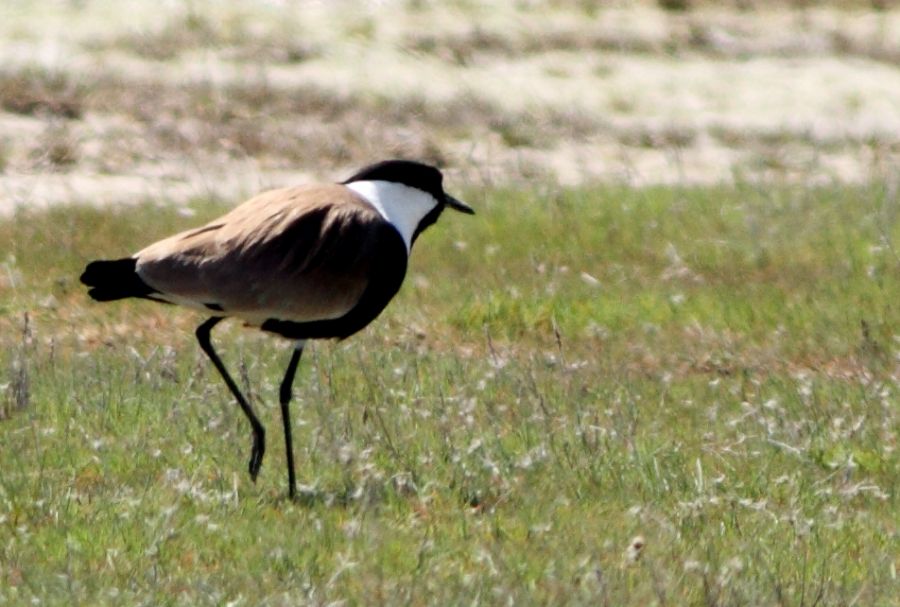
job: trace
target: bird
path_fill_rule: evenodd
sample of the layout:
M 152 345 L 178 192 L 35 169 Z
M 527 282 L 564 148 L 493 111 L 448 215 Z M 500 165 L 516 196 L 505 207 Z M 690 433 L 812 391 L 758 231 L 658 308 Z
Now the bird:
M 475 210 L 443 190 L 443 173 L 436 167 L 418 161 L 392 159 L 368 165 L 340 183 L 300 185 L 262 192 L 208 223 L 155 242 L 126 258 L 88 262 L 80 278 L 93 301 L 104 302 L 133 298 L 191 307 L 209 316 L 194 332 L 200 347 L 213 364 L 249 422 L 253 436 L 248 471 L 255 483 L 265 452 L 265 428 L 227 370 L 211 342 L 211 330 L 227 317 L 294 342 L 294 347 L 280 385 L 279 398 L 286 450 L 289 498 L 295 498 L 296 486 L 289 406 L 298 365 L 308 340 L 349 338 L 372 322 L 398 292 L 405 277 L 410 253 L 419 235 L 436 222 L 446 208 L 471 215 Z

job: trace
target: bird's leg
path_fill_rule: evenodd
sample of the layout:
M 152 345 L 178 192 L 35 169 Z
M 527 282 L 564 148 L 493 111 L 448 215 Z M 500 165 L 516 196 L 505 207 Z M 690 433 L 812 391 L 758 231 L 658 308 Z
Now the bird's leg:
M 213 363 L 249 421 L 253 431 L 253 443 L 249 467 L 249 472 L 253 481 L 257 478 L 265 451 L 265 430 L 248 402 L 225 368 L 219 357 L 213 348 L 210 339 L 210 330 L 221 321 L 223 317 L 212 317 L 198 327 L 195 332 L 201 348 Z
M 299 340 L 296 344 L 280 387 L 279 396 L 284 432 L 288 472 L 289 498 L 294 499 L 296 490 L 294 462 L 292 444 L 292 435 L 289 406 L 292 395 L 292 386 L 299 361 L 302 355 L 305 341 Z

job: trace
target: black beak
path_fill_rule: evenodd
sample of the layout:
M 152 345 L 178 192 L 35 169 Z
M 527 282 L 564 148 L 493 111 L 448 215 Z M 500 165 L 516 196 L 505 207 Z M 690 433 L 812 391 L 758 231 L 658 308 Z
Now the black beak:
M 457 199 L 445 193 L 445 204 L 451 208 L 462 213 L 473 215 L 476 213 L 471 207 Z

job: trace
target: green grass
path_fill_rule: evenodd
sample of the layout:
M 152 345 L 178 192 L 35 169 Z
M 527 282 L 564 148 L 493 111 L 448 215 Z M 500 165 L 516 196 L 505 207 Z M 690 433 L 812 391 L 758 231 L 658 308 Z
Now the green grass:
M 199 318 L 188 312 L 147 303 L 91 304 L 76 281 L 87 259 L 124 254 L 178 228 L 197 224 L 223 209 L 200 200 L 192 218 L 149 204 L 112 212 L 69 206 L 0 221 L 0 604 L 70 605 L 525 604 L 660 605 L 896 605 L 900 344 L 900 207 L 893 190 L 877 185 L 857 188 L 606 189 L 470 192 L 477 217 L 447 216 L 418 241 L 406 286 L 381 319 L 346 343 L 313 343 L 301 366 L 295 391 L 295 448 L 305 499 L 288 503 L 276 392 L 289 351 L 276 340 L 231 325 L 213 334 L 225 360 L 249 390 L 269 432 L 269 450 L 257 485 L 248 482 L 249 428 L 191 336 Z M 638 535 L 644 548 L 628 551 Z

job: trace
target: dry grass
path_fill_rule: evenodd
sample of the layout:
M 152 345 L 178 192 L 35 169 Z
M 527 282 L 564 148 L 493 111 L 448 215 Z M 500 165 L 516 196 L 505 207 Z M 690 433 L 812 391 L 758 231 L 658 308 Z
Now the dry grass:
M 169 61 L 189 53 L 203 50 L 221 52 L 229 59 L 238 61 L 282 63 L 287 64 L 303 62 L 319 55 L 319 49 L 305 40 L 304 32 L 295 28 L 281 27 L 276 24 L 261 30 L 248 28 L 245 21 L 237 16 L 224 22 L 216 21 L 199 12 L 189 11 L 184 14 L 171 15 L 163 25 L 146 31 L 133 32 L 91 42 L 88 47 L 96 52 L 122 51 L 155 61 Z
M 551 22 L 538 29 L 499 23 L 492 27 L 480 24 L 456 30 L 433 33 L 412 32 L 402 44 L 413 52 L 430 54 L 449 62 L 463 66 L 501 59 L 515 59 L 554 52 L 659 55 L 676 57 L 698 55 L 745 60 L 763 57 L 820 57 L 828 55 L 869 59 L 890 64 L 900 63 L 900 46 L 888 28 L 860 31 L 805 12 L 782 13 L 777 16 L 777 26 L 763 16 L 745 12 L 686 12 L 682 15 L 668 16 L 663 27 L 640 27 L 635 21 L 607 19 Z
M 877 180 L 896 170 L 900 115 L 889 100 L 899 95 L 897 13 L 823 8 L 777 9 L 768 3 L 748 3 L 735 11 L 692 2 L 686 11 L 663 11 L 652 1 L 614 8 L 587 1 L 496 5 L 401 3 L 350 15 L 328 6 L 209 6 L 202 3 L 154 10 L 151 20 L 136 7 L 63 6 L 11 14 L 0 51 L 1 207 L 60 202 L 72 193 L 106 202 L 157 195 L 179 200 L 213 192 L 235 199 L 264 187 L 311 176 L 333 179 L 377 157 L 415 157 L 452 167 L 472 184 L 615 181 L 634 183 L 713 183 L 779 176 L 816 182 Z M 150 176 L 154 183 L 142 188 L 139 176 Z
M 30 68 L 3 73 L 0 83 L 0 110 L 20 114 L 44 116 L 53 116 L 65 119 L 77 119 L 83 115 L 86 89 L 64 72 L 47 70 L 36 68 Z
M 373 157 L 398 156 L 445 164 L 450 156 L 442 141 L 465 132 L 497 133 L 508 147 L 545 147 L 563 139 L 576 140 L 596 134 L 602 126 L 583 114 L 548 110 L 515 114 L 468 95 L 440 104 L 422 97 L 399 100 L 361 95 L 342 95 L 314 85 L 285 88 L 274 86 L 266 79 L 222 85 L 202 82 L 184 85 L 136 82 L 104 76 L 72 83 L 71 79 L 33 69 L 0 73 L 0 90 L 6 91 L 4 106 L 8 111 L 26 114 L 44 113 L 73 121 L 89 111 L 95 119 L 105 116 L 126 120 L 133 127 L 129 156 L 113 153 L 123 143 L 115 136 L 99 137 L 93 153 L 97 158 L 119 158 L 118 171 L 128 168 L 120 162 L 130 159 L 132 167 L 166 154 L 174 159 L 187 152 L 255 158 L 273 166 L 318 168 L 365 163 Z M 66 124 L 49 125 L 40 160 L 50 157 L 52 165 L 74 165 L 76 158 Z

